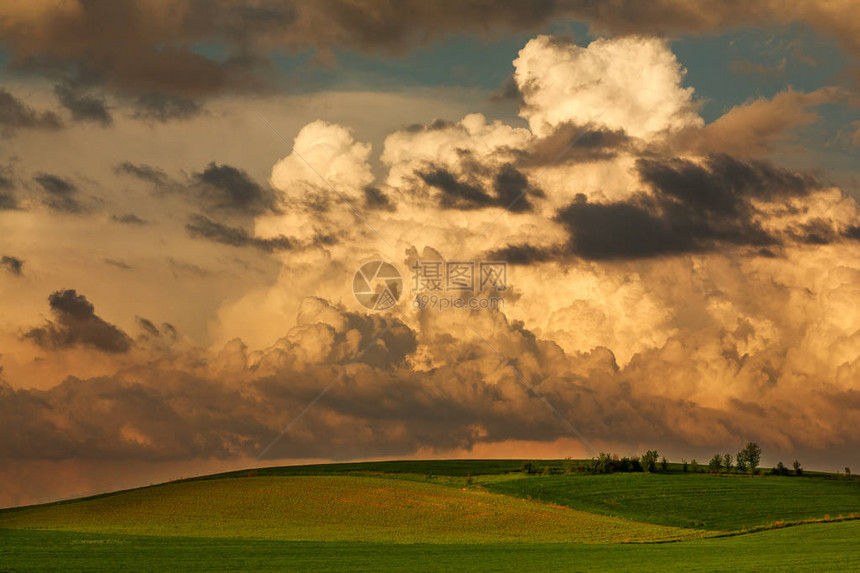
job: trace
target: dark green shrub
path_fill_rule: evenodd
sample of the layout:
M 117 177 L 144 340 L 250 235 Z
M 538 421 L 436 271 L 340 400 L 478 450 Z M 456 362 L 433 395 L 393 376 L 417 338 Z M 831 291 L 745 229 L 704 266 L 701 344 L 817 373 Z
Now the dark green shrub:
M 658 458 L 658 454 L 656 450 L 649 450 L 641 456 L 640 461 L 642 467 L 644 471 L 651 473 L 656 472 L 656 465 Z
M 708 465 L 708 469 L 709 473 L 717 474 L 721 472 L 722 466 L 722 456 L 719 454 L 715 454 L 710 460 Z

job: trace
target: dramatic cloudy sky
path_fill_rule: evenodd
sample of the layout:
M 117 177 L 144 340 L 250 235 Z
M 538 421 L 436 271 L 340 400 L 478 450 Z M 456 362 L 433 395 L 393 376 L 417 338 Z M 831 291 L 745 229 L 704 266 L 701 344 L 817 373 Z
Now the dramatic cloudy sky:
M 314 2 L 11 0 L 0 8 L 0 506 L 24 504 L 226 469 L 299 461 L 426 457 L 589 457 L 599 450 L 631 455 L 654 447 L 672 459 L 703 459 L 758 440 L 767 464 L 798 459 L 811 469 L 860 467 L 860 8 L 854 0 L 709 2 L 661 1 L 403 2 L 328 0 Z M 507 261 L 503 309 L 414 309 L 410 265 L 431 260 Z M 397 306 L 379 313 L 366 310 L 353 297 L 353 276 L 362 262 L 387 260 L 402 271 L 408 290 Z

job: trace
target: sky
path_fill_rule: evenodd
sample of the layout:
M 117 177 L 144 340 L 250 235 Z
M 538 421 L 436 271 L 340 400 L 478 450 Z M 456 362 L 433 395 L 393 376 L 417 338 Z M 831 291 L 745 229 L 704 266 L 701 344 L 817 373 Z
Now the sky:
M 123 0 L 109 5 L 81 0 L 20 0 L 0 7 L 0 507 L 30 504 L 232 469 L 291 463 L 402 458 L 589 458 L 602 451 L 632 456 L 653 448 L 672 460 L 704 460 L 758 441 L 766 466 L 798 459 L 806 468 L 833 471 L 860 466 L 860 5 L 852 1 L 641 2 L 425 2 Z

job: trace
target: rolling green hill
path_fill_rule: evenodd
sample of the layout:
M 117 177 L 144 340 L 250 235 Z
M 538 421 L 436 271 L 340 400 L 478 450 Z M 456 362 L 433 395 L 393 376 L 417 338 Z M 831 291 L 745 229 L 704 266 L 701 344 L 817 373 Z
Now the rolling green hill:
M 676 540 L 700 536 L 698 532 L 620 519 L 531 502 L 477 489 L 462 489 L 414 481 L 348 476 L 298 476 L 290 477 L 255 477 L 176 483 L 77 502 L 0 513 L 0 528 L 166 536 L 332 541 L 359 541 L 401 543 L 423 543 L 510 541 L 555 542 L 635 542 Z
M 798 570 L 860 570 L 860 480 L 836 479 L 831 476 L 778 477 L 716 476 L 701 474 L 524 475 L 519 460 L 468 460 L 364 463 L 268 468 L 207 476 L 77 500 L 0 511 L 0 571 L 63 570 L 357 570 L 513 570 L 555 568 L 566 570 L 761 570 L 767 568 Z M 540 463 L 560 473 L 561 461 Z
M 488 483 L 486 487 L 490 491 L 548 502 L 584 511 L 627 518 L 649 523 L 708 530 L 736 530 L 761 526 L 777 521 L 790 521 L 860 514 L 860 482 L 853 480 L 838 480 L 815 477 L 727 476 L 700 474 L 661 474 L 628 473 L 604 475 L 554 476 L 527 479 L 512 479 Z

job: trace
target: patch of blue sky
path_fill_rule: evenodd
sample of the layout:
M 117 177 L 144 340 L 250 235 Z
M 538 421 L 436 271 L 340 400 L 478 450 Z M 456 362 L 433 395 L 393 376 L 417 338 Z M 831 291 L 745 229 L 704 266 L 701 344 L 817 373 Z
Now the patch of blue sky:
M 335 60 L 327 67 L 312 63 L 311 53 L 275 53 L 274 58 L 275 64 L 288 74 L 301 74 L 308 83 L 303 90 L 324 89 L 357 89 L 386 91 L 418 87 L 460 87 L 481 89 L 491 91 L 497 89 L 514 71 L 512 63 L 519 51 L 536 33 L 506 36 L 502 38 L 483 40 L 474 36 L 456 35 L 437 40 L 428 45 L 397 55 L 366 54 L 340 49 L 334 50 Z M 586 25 L 575 23 L 550 27 L 545 33 L 569 37 L 581 44 L 587 44 L 589 38 Z
M 804 26 L 793 25 L 764 30 L 746 29 L 733 31 L 717 36 L 679 38 L 672 43 L 672 48 L 687 71 L 685 84 L 695 88 L 697 97 L 705 102 L 699 113 L 710 123 L 734 106 L 758 97 L 772 98 L 775 94 L 790 87 L 802 91 L 810 91 L 826 86 L 847 84 L 848 78 L 842 73 L 848 61 L 833 39 L 823 38 Z

